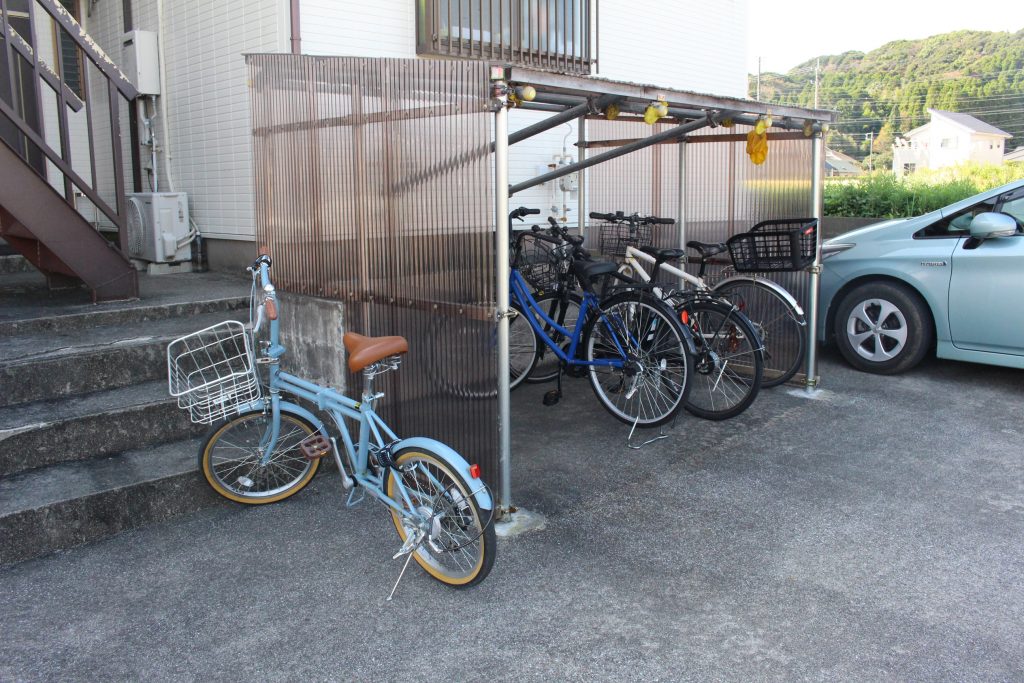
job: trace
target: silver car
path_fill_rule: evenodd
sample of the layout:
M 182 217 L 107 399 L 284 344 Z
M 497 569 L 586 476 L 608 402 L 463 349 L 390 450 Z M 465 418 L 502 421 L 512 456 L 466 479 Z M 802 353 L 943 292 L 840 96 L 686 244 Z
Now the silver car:
M 920 217 L 887 221 L 850 232 L 823 242 L 823 271 L 821 282 L 819 341 L 834 342 L 845 359 L 858 370 L 891 375 L 912 368 L 933 349 L 937 357 L 1024 369 L 1024 179 L 974 196 Z

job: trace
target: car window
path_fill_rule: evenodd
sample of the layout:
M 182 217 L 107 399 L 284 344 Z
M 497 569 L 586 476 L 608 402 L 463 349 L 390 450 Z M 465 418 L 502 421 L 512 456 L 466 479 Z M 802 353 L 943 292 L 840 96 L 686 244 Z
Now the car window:
M 1001 203 L 999 207 L 999 212 L 1012 216 L 1017 222 L 1018 233 L 1024 229 L 1024 189 L 1019 189 L 1001 197 Z
M 974 217 L 981 213 L 994 210 L 997 201 L 993 198 L 979 203 L 961 211 L 946 217 L 924 228 L 916 233 L 914 237 L 937 237 L 960 236 L 969 234 L 970 224 Z

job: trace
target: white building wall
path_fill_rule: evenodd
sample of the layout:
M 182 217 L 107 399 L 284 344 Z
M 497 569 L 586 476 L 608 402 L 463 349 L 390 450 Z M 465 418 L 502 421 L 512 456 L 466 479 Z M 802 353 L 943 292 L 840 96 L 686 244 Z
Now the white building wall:
M 416 21 L 414 0 L 377 0 L 369 3 L 364 0 L 300 0 L 300 13 L 301 49 L 304 54 L 368 57 L 387 57 L 416 58 Z
M 747 0 L 723 0 L 713 3 L 699 3 L 692 0 L 640 2 L 625 0 L 600 0 L 597 76 L 605 78 L 724 96 L 743 98 L 747 97 L 746 34 Z
M 133 4 L 133 18 L 136 29 L 162 32 L 165 77 L 166 121 L 160 108 L 160 100 L 146 105 L 155 116 L 154 125 L 160 152 L 158 156 L 159 190 L 188 192 L 191 215 L 205 237 L 252 240 L 254 236 L 251 136 L 245 53 L 282 51 L 287 41 L 287 0 L 164 0 L 162 27 L 156 0 L 139 0 Z M 86 21 L 86 30 L 115 61 L 120 61 L 123 21 L 119 2 L 96 3 Z M 142 149 L 143 168 L 149 168 L 149 149 Z M 144 189 L 150 190 L 149 173 L 143 172 Z M 170 125 L 168 138 L 164 137 L 164 127 Z

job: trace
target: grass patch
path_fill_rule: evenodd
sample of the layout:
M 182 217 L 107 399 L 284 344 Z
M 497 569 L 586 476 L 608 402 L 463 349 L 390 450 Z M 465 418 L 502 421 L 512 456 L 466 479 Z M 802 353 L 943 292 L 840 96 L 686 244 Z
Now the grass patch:
M 922 170 L 899 179 L 887 171 L 879 171 L 855 178 L 827 178 L 824 185 L 824 211 L 826 216 L 897 218 L 917 216 L 940 208 L 949 204 L 1024 177 L 1024 163 L 1011 163 L 1000 165 L 968 164 L 936 170 Z

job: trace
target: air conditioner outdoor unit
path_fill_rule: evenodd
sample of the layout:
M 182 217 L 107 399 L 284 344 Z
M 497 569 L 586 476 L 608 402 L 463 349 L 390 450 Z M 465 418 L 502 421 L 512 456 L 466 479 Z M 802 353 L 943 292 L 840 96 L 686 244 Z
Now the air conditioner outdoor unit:
M 190 225 L 186 193 L 134 193 L 128 195 L 128 257 L 156 263 L 173 263 L 191 260 Z

